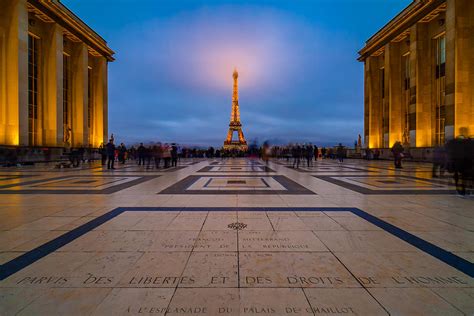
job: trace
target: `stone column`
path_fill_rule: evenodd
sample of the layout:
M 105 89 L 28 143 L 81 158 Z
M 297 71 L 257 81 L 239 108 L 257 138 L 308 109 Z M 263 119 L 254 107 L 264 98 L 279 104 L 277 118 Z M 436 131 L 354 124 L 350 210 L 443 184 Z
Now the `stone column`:
M 431 39 L 428 30 L 428 24 L 424 23 L 418 23 L 411 27 L 411 41 L 410 45 L 412 66 L 413 66 L 414 76 L 411 77 L 416 89 L 416 147 L 430 147 L 432 143 L 432 83 L 433 74 L 431 46 L 430 43 Z
M 369 97 L 370 93 L 368 81 L 369 75 L 368 61 L 366 59 L 364 62 L 364 144 L 365 148 L 369 148 L 369 102 L 370 98 Z
M 42 97 L 43 101 L 43 145 L 48 146 L 63 146 L 63 31 L 62 27 L 57 24 L 48 24 L 45 36 L 42 41 L 43 45 L 44 62 L 43 66 L 43 79 L 44 85 Z
M 20 145 L 28 145 L 28 14 L 25 0 L 18 0 L 18 23 L 19 27 L 18 38 L 18 87 L 19 120 L 20 132 L 19 131 Z
M 87 91 L 88 87 L 87 83 L 88 59 L 88 53 L 86 45 L 83 43 L 78 43 L 74 45 L 72 57 L 71 58 L 72 90 L 72 127 L 72 143 L 74 147 L 83 146 L 87 144 L 88 137 L 87 133 Z
M 107 128 L 108 112 L 107 95 L 108 97 L 107 84 L 107 61 L 105 57 L 94 57 L 93 70 L 94 97 L 93 126 L 93 146 L 98 147 L 102 142 L 106 143 L 108 140 L 108 132 Z
M 410 147 L 416 147 L 416 143 L 417 129 L 416 122 L 417 112 L 416 114 L 417 101 L 416 70 L 417 59 L 416 32 L 416 26 L 412 26 L 410 30 L 410 54 L 409 58 L 410 68 L 410 75 L 409 73 L 410 81 L 410 100 L 408 112 L 409 112 L 409 127 Z
M 368 118 L 369 126 L 369 138 L 368 140 L 369 148 L 381 148 L 382 131 L 381 113 L 382 99 L 381 95 L 380 72 L 379 57 L 369 56 L 366 61 L 366 81 L 368 88 L 368 104 L 369 114 Z
M 474 2 L 471 0 L 448 0 L 448 4 L 446 16 L 447 38 L 447 63 L 454 63 L 454 71 L 448 72 L 447 85 L 451 84 L 449 91 L 452 95 L 453 74 L 454 76 L 454 136 L 460 135 L 469 136 L 474 135 L 474 35 Z M 452 96 L 448 102 L 452 100 Z
M 0 144 L 11 145 L 28 145 L 28 91 L 28 16 L 26 0 L 0 0 L 0 108 Z
M 445 102 L 446 100 L 445 108 L 446 112 L 445 131 L 445 139 L 448 140 L 453 139 L 455 134 L 455 70 L 456 62 L 455 64 L 456 46 L 456 32 L 455 1 L 449 0 L 447 1 L 446 22 L 446 79 Z
M 104 94 L 103 101 L 103 127 L 102 132 L 104 142 L 108 141 L 108 62 L 104 56 L 102 63 L 103 62 L 104 67 L 103 68 L 103 83 L 102 81 Z
M 402 141 L 403 127 L 402 94 L 402 67 L 401 62 L 402 60 L 400 50 L 400 43 L 393 42 L 386 45 L 385 54 L 385 67 L 386 81 L 388 93 L 386 99 L 388 98 L 389 106 L 389 147 L 392 147 L 396 141 Z

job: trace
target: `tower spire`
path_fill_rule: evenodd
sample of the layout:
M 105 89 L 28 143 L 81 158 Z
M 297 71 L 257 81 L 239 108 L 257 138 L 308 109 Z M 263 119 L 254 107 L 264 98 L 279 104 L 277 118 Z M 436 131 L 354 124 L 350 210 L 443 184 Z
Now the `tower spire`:
M 238 100 L 238 75 L 237 68 L 234 68 L 233 77 L 234 82 L 233 83 L 232 107 L 231 118 L 231 122 L 240 122 L 240 114 Z

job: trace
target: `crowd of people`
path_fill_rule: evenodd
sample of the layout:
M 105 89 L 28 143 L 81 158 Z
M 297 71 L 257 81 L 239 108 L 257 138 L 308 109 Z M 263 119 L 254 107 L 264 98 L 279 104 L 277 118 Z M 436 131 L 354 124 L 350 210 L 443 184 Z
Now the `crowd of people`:
M 449 141 L 443 146 L 435 147 L 433 155 L 433 162 L 432 177 L 442 177 L 446 171 L 453 174 L 457 192 L 461 195 L 474 194 L 474 139 L 470 138 L 459 137 Z
M 153 166 L 158 169 L 162 166 L 164 168 L 177 167 L 179 156 L 184 157 L 192 156 L 192 152 L 188 153 L 186 149 L 179 148 L 177 144 L 159 143 L 152 145 L 146 146 L 141 142 L 137 147 L 133 146 L 128 149 L 123 142 L 117 146 L 114 143 L 114 139 L 110 139 L 108 143 L 99 147 L 99 152 L 101 156 L 102 165 L 107 165 L 107 169 L 115 169 L 115 162 L 125 164 L 127 160 L 136 161 L 139 166 Z
M 338 163 L 343 163 L 344 159 L 346 156 L 346 148 L 341 144 L 335 147 L 325 147 L 319 148 L 317 146 L 310 143 L 306 144 L 290 144 L 286 146 L 276 146 L 270 147 L 268 143 L 264 143 L 260 151 L 262 159 L 266 162 L 268 162 L 269 157 L 274 157 L 278 159 L 285 159 L 289 162 L 292 161 L 293 168 L 299 168 L 302 163 L 306 162 L 307 167 L 311 167 L 314 161 L 318 160 L 319 158 L 324 159 L 337 159 Z
M 436 178 L 443 177 L 447 171 L 452 174 L 455 182 L 457 192 L 463 196 L 472 192 L 474 188 L 474 139 L 461 136 L 447 142 L 444 146 L 438 146 L 433 149 L 432 165 L 432 177 Z M 402 169 L 402 161 L 410 153 L 406 153 L 404 148 L 401 143 L 397 141 L 392 147 L 391 150 L 394 161 L 394 165 L 396 169 Z
M 175 143 L 157 143 L 149 145 L 143 143 L 127 148 L 123 142 L 116 146 L 113 134 L 108 143 L 100 146 L 98 150 L 103 165 L 110 169 L 115 169 L 115 163 L 124 164 L 129 161 L 148 168 L 168 168 L 177 167 L 179 158 L 222 158 L 251 156 L 260 158 L 268 164 L 270 157 L 287 161 L 293 168 L 297 169 L 304 164 L 310 168 L 317 159 L 335 159 L 341 164 L 347 156 L 347 148 L 340 143 L 333 147 L 319 147 L 310 143 L 302 144 L 292 144 L 281 146 L 271 146 L 266 142 L 260 147 L 255 144 L 250 145 L 248 151 L 216 149 L 212 147 L 205 149 L 180 147 Z M 473 191 L 474 183 L 474 139 L 460 136 L 447 142 L 444 146 L 434 147 L 432 154 L 432 178 L 442 177 L 447 173 L 452 174 L 458 194 L 465 195 Z M 63 154 L 69 158 L 70 167 L 78 167 L 81 162 L 93 160 L 97 152 L 91 148 L 71 148 Z M 410 152 L 399 142 L 395 142 L 391 149 L 395 169 L 403 169 L 402 161 L 411 157 Z M 20 149 L 14 150 L 8 149 L 1 156 L 4 166 L 14 166 L 18 164 L 18 153 Z M 361 149 L 361 158 L 368 159 L 377 159 L 382 155 L 378 149 Z M 46 162 L 50 160 L 49 150 L 44 150 Z
M 270 157 L 281 159 L 292 160 L 294 168 L 298 168 L 305 162 L 308 167 L 312 166 L 314 161 L 319 158 L 324 159 L 337 159 L 341 164 L 346 156 L 346 148 L 340 144 L 335 147 L 331 148 L 321 147 L 311 144 L 291 144 L 284 146 L 270 146 L 265 142 L 261 147 L 251 146 L 246 153 L 236 150 L 215 149 L 214 147 L 203 149 L 181 147 L 174 143 L 158 143 L 150 145 L 145 145 L 141 143 L 137 146 L 133 146 L 128 149 L 124 143 L 116 146 L 112 137 L 107 144 L 102 144 L 99 148 L 99 152 L 101 156 L 102 165 L 107 165 L 107 169 L 115 169 L 115 162 L 124 164 L 128 161 L 135 161 L 140 166 L 153 166 L 156 168 L 165 168 L 176 167 L 179 158 L 226 158 L 252 156 L 253 157 L 257 156 L 268 163 Z

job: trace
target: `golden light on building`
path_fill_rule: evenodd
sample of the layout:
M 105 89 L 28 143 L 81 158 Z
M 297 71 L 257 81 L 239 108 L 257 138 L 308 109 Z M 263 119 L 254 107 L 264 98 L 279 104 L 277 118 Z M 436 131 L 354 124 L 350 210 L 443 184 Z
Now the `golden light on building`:
M 435 147 L 461 134 L 468 136 L 474 135 L 474 37 L 471 32 L 474 27 L 474 0 L 415 0 L 404 10 L 366 42 L 366 46 L 360 52 L 360 61 L 364 62 L 365 91 L 364 110 L 364 124 L 365 144 L 370 148 L 389 148 L 398 140 L 416 152 L 418 148 Z
M 62 147 L 66 145 L 77 147 L 98 146 L 107 139 L 107 113 L 108 109 L 107 94 L 107 63 L 113 60 L 113 52 L 104 40 L 58 0 L 0 0 L 0 145 Z

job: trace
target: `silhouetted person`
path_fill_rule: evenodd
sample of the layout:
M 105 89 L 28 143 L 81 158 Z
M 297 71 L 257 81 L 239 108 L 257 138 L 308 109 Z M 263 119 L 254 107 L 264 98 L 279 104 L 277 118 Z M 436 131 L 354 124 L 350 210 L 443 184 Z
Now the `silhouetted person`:
M 314 155 L 315 161 L 317 161 L 319 156 L 319 150 L 317 146 L 315 144 L 314 149 Z
M 447 162 L 446 151 L 444 147 L 445 146 L 436 146 L 433 152 L 433 160 L 432 177 L 438 177 L 438 176 L 442 177 L 444 174 L 446 167 Z
M 394 164 L 395 168 L 401 169 L 402 167 L 402 161 L 404 149 L 402 145 L 398 140 L 394 145 L 393 145 L 391 150 L 394 158 Z
M 146 155 L 147 164 L 147 168 L 150 168 L 151 163 L 153 156 L 153 150 L 152 146 L 150 146 L 146 148 L 146 153 L 145 157 Z
M 108 158 L 107 165 L 107 169 L 116 169 L 114 168 L 115 154 L 115 146 L 113 143 L 113 139 L 110 139 L 106 146 L 107 158 Z
M 171 147 L 166 143 L 163 147 L 163 154 L 164 164 L 164 168 L 168 168 L 170 167 L 171 153 Z
M 270 154 L 271 154 L 270 150 L 270 146 L 269 146 L 268 142 L 264 142 L 263 147 L 261 149 L 261 157 L 263 161 L 264 161 L 266 165 L 268 165 L 269 159 Z
M 472 187 L 472 183 L 474 175 L 474 139 L 466 139 L 463 137 L 459 137 L 449 141 L 446 145 L 447 156 L 448 156 L 449 171 L 454 173 L 454 178 L 457 192 L 463 196 L 466 194 L 466 188 Z
M 146 148 L 143 145 L 143 143 L 140 143 L 140 145 L 137 150 L 138 158 L 138 165 L 145 165 Z
M 313 146 L 311 145 L 307 145 L 305 148 L 305 155 L 307 162 L 307 167 L 310 167 L 312 164 L 313 154 L 314 156 Z
M 106 165 L 107 159 L 107 153 L 106 146 L 104 146 L 104 142 L 103 144 L 102 142 L 99 148 L 99 152 L 101 156 L 101 163 L 103 166 Z
M 178 157 L 178 149 L 176 145 L 173 145 L 171 148 L 171 163 L 172 167 L 177 167 Z M 212 150 L 212 154 L 213 156 L 213 152 Z
M 123 164 L 125 164 L 125 158 L 127 150 L 124 144 L 125 143 L 121 143 L 118 149 L 118 160 Z
M 155 168 L 157 169 L 159 168 L 162 157 L 163 151 L 162 153 L 162 148 L 161 143 L 158 143 L 153 149 L 153 153 L 155 164 Z
M 327 156 L 326 157 L 327 151 L 327 150 L 324 146 L 321 150 L 322 157 L 324 160 Z
M 294 168 L 298 169 L 299 167 L 301 157 L 302 153 L 302 150 L 300 146 L 299 145 L 295 145 L 292 149 L 293 163 L 293 168 Z
M 373 153 L 373 158 L 374 160 L 378 160 L 380 156 L 380 152 L 379 149 L 375 149 Z
M 344 148 L 340 142 L 336 149 L 336 153 L 338 160 L 339 163 L 343 163 L 344 155 Z

